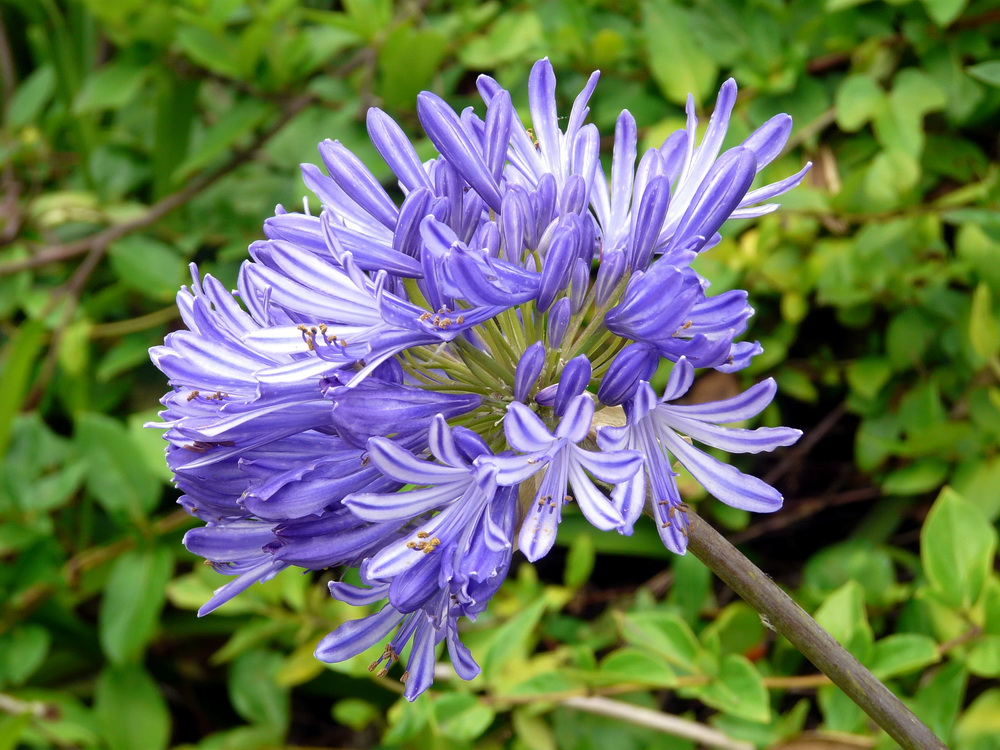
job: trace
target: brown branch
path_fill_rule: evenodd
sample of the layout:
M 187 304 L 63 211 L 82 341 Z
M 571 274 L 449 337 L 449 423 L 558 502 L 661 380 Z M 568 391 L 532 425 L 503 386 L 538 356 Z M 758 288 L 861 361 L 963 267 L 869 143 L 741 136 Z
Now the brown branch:
M 860 707 L 905 750 L 947 750 L 946 746 L 879 680 L 814 620 L 763 572 L 744 556 L 719 533 L 696 514 L 689 512 L 690 526 L 689 550 L 759 613 L 772 628 L 785 637 L 808 659 L 834 682 L 846 695 Z
M 314 96 L 306 94 L 291 100 L 270 125 L 257 134 L 250 146 L 235 150 L 227 161 L 216 168 L 195 177 L 182 188 L 158 201 L 139 217 L 110 227 L 84 238 L 50 248 L 29 258 L 0 265 L 0 276 L 7 275 L 76 257 L 94 251 L 102 255 L 110 244 L 123 237 L 153 224 L 243 164 L 248 157 L 262 146 L 300 112 L 315 101 Z

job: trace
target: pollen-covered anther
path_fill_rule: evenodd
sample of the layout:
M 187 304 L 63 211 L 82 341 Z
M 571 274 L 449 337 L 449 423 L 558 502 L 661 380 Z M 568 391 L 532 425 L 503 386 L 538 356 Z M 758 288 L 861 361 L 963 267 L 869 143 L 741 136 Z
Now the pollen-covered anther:
M 197 390 L 193 390 L 188 393 L 186 397 L 186 401 L 189 402 L 191 401 L 199 395 L 199 391 Z
M 429 320 L 432 316 L 433 315 L 429 312 L 424 312 L 419 316 L 419 320 L 422 322 Z

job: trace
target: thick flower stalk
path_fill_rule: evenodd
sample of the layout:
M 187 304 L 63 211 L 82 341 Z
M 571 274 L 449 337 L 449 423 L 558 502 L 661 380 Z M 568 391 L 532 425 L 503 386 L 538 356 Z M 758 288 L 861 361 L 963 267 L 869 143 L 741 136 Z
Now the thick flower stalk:
M 438 645 L 443 641 L 460 676 L 471 679 L 480 669 L 459 639 L 458 621 L 481 613 L 506 576 L 516 547 L 534 561 L 552 549 L 563 513 L 575 505 L 596 528 L 630 535 L 644 509 L 655 519 L 666 547 L 683 555 L 689 522 L 674 479 L 677 462 L 720 501 L 753 511 L 773 511 L 781 505 L 779 492 L 701 450 L 700 444 L 732 453 L 758 452 L 793 443 L 801 433 L 793 429 L 723 427 L 756 416 L 775 396 L 772 380 L 716 404 L 683 403 L 698 369 L 740 370 L 761 348 L 739 339 L 752 312 L 742 291 L 713 295 L 689 263 L 716 243 L 727 219 L 759 216 L 777 207 L 768 201 L 797 184 L 808 170 L 751 191 L 756 173 L 779 154 L 790 132 L 791 118 L 778 114 L 736 147 L 719 154 L 737 92 L 732 80 L 724 84 L 702 142 L 690 100 L 687 127 L 638 157 L 636 123 L 627 111 L 618 118 L 610 176 L 601 167 L 598 129 L 585 121 L 598 74 L 592 76 L 564 120 L 557 116 L 553 68 L 546 59 L 534 65 L 529 83 L 530 130 L 521 125 L 508 93 L 488 76 L 478 79 L 486 114 L 458 113 L 428 91 L 418 97 L 419 120 L 440 155 L 424 163 L 394 121 L 375 108 L 367 116 L 371 141 L 395 174 L 402 200 L 395 201 L 357 157 L 336 141 L 319 144 L 327 174 L 305 164 L 304 179 L 323 206 L 318 214 L 278 211 L 263 227 L 267 239 L 253 244 L 234 293 L 197 271 L 177 299 L 187 330 L 172 333 L 151 355 L 173 388 L 162 401 L 168 459 L 187 510 L 206 523 L 186 535 L 186 546 L 232 577 L 200 611 L 204 615 L 251 585 L 290 566 L 312 570 L 358 568 L 363 587 L 333 581 L 330 594 L 353 605 L 385 603 L 375 614 L 342 625 L 320 642 L 316 654 L 325 661 L 343 660 L 389 638 L 373 669 L 387 670 L 404 657 L 405 695 L 412 700 L 431 684 Z M 596 411 L 621 406 L 625 424 L 594 430 Z M 649 381 L 664 359 L 674 364 L 664 393 L 657 395 Z

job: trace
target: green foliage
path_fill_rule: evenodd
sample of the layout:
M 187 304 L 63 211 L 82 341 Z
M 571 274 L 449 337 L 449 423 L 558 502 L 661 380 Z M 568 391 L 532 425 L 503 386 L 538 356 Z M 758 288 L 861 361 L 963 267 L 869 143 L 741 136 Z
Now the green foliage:
M 324 137 L 340 139 L 393 187 L 363 128 L 367 106 L 385 106 L 427 154 L 415 117 L 416 92 L 429 88 L 461 107 L 475 105 L 474 74 L 488 72 L 510 88 L 520 111 L 527 112 L 526 72 L 538 56 L 553 58 L 565 98 L 598 66 L 603 70 L 590 115 L 605 134 L 627 106 L 649 148 L 682 124 L 689 91 L 704 123 L 721 80 L 731 75 L 742 85 L 727 146 L 780 110 L 796 118 L 791 145 L 761 176 L 776 180 L 813 161 L 812 173 L 775 214 L 727 228 L 722 243 L 697 262 L 717 288 L 747 288 L 757 311 L 749 333 L 766 347 L 748 372 L 701 383 L 709 394 L 775 376 L 783 394 L 762 422 L 794 424 L 819 440 L 802 452 L 744 466 L 776 477 L 789 506 L 769 520 L 717 506 L 681 474 L 680 487 L 701 512 L 734 537 L 955 750 L 996 748 L 1000 723 L 1000 600 L 996 524 L 1000 514 L 1000 222 L 995 127 L 1000 112 L 1000 27 L 987 0 L 689 0 L 406 3 L 376 0 L 325 3 L 312 0 L 10 0 L 2 5 L 4 107 L 0 135 L 5 199 L 0 226 L 0 692 L 0 749 L 67 747 L 100 750 L 354 746 L 453 748 L 691 748 L 689 741 L 571 708 L 566 698 L 592 694 L 692 718 L 757 747 L 775 746 L 807 732 L 849 732 L 851 745 L 878 743 L 861 711 L 719 584 L 697 559 L 667 554 L 651 524 L 641 521 L 632 537 L 599 533 L 571 514 L 559 529 L 566 562 L 517 568 L 487 611 L 462 634 L 485 673 L 471 684 L 443 673 L 430 693 L 412 705 L 399 697 L 398 671 L 379 678 L 367 670 L 382 646 L 329 669 L 311 657 L 319 638 L 358 612 L 325 596 L 325 576 L 285 572 L 200 620 L 193 613 L 225 579 L 191 558 L 179 541 L 194 522 L 178 509 L 152 421 L 166 383 L 148 363 L 148 350 L 180 324 L 172 299 L 192 260 L 228 285 L 274 204 L 297 205 L 304 191 L 296 168 Z

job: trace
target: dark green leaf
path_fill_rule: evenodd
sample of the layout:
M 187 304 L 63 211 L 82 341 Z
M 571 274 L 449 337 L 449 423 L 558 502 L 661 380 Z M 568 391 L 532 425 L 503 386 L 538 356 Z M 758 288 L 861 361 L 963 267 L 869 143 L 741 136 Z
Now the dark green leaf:
M 139 664 L 119 667 L 106 667 L 98 679 L 96 684 L 94 709 L 103 730 L 103 735 L 111 750 L 162 750 L 168 746 L 171 721 L 167 706 L 159 688 L 151 676 Z
M 149 549 L 127 551 L 115 562 L 106 584 L 100 612 L 98 632 L 103 650 L 111 662 L 119 665 L 139 660 L 155 632 L 165 597 L 165 588 L 171 576 L 174 561 L 170 551 L 163 547 L 154 547 Z
M 287 727 L 290 717 L 289 691 L 278 684 L 275 678 L 284 661 L 280 654 L 262 649 L 247 652 L 236 658 L 230 669 L 228 684 L 230 697 L 234 708 L 247 721 L 270 726 L 283 730 Z
M 116 420 L 102 414 L 84 413 L 77 419 L 75 441 L 79 453 L 87 460 L 89 468 L 87 486 L 98 502 L 114 515 L 134 521 L 144 520 L 146 516 L 157 504 L 160 494 L 160 484 L 147 468 L 142 455 L 132 443 L 124 427 Z

